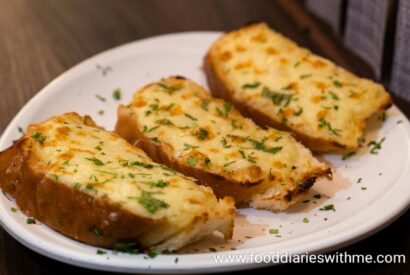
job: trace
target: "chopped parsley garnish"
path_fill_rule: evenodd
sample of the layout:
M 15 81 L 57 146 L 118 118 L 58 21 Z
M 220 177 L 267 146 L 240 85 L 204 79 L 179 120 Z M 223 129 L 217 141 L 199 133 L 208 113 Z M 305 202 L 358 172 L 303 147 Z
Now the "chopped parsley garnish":
M 40 142 L 42 144 L 46 139 L 46 137 L 39 132 L 38 132 L 33 135 L 31 137 L 38 142 Z
M 151 128 L 148 128 L 145 124 L 143 127 L 143 133 L 149 133 L 154 131 L 160 127 L 161 126 L 155 126 Z
M 102 76 L 106 76 L 108 73 L 108 72 L 112 71 L 112 67 L 110 66 L 103 66 L 99 64 L 98 65 L 97 63 L 96 68 L 101 71 L 102 75 Z
M 361 190 L 367 190 L 367 187 L 361 187 Z
M 321 211 L 334 211 L 334 212 L 336 211 L 333 204 L 328 204 L 330 205 L 325 205 L 324 207 L 319 209 Z
M 145 115 L 148 116 L 152 114 L 152 112 L 157 111 L 159 108 L 158 102 L 159 102 L 156 98 L 156 102 L 151 104 L 148 106 L 150 109 L 146 111 L 145 110 Z
M 292 94 L 278 93 L 280 92 L 271 91 L 266 87 L 264 87 L 262 92 L 262 96 L 266 98 L 270 98 L 271 99 L 273 104 L 277 106 L 283 105 L 282 104 L 282 103 L 286 103 L 284 105 L 285 107 L 289 105 L 293 95 Z
M 31 218 L 27 218 L 26 221 L 27 224 L 36 224 L 36 223 L 35 219 Z
M 198 121 L 196 120 L 198 119 L 186 113 L 184 115 L 190 119 L 194 121 Z
M 88 184 L 84 187 L 88 190 L 94 190 L 94 186 L 92 184 Z M 98 181 L 99 180 L 95 181 L 98 182 Z
M 361 183 L 362 182 L 362 178 L 358 178 L 357 183 Z
M 138 201 L 148 212 L 152 214 L 156 213 L 159 209 L 164 208 L 168 208 L 169 206 L 168 204 L 163 201 L 157 199 L 152 196 L 155 193 L 142 190 L 141 196 L 139 198 L 138 196 Z
M 170 172 L 175 175 L 176 173 L 177 175 L 177 172 L 170 168 L 166 166 L 162 165 L 159 166 L 159 167 L 164 170 Z
M 229 148 L 232 146 L 228 144 L 226 139 L 224 138 L 222 138 L 221 142 L 224 148 Z
M 324 127 L 326 128 L 332 133 L 337 136 L 341 136 L 340 135 L 341 130 L 340 129 L 336 129 L 332 127 L 330 123 L 322 117 L 322 118 L 319 119 L 318 127 L 320 128 L 324 128 Z
M 248 139 L 253 143 L 254 149 L 269 153 L 274 154 L 275 154 L 283 149 L 282 148 L 281 146 L 277 147 L 270 147 L 270 148 L 265 146 L 264 141 L 265 143 L 266 138 L 264 138 L 260 141 L 259 141 L 252 139 Z
M 85 159 L 90 161 L 94 163 L 95 165 L 99 166 L 103 166 L 104 164 L 102 161 L 94 157 L 90 158 L 85 158 Z
M 227 116 L 228 116 L 228 114 L 232 108 L 233 107 L 232 103 L 228 102 L 225 102 L 224 105 L 224 115 Z
M 224 114 L 222 110 L 217 106 L 216 107 L 216 111 L 219 116 L 224 116 Z
M 208 136 L 208 131 L 202 128 L 199 128 L 198 137 L 198 139 L 203 140 L 205 140 Z
M 201 107 L 203 110 L 208 111 L 208 108 L 209 102 L 204 102 L 206 101 L 202 102 Z
M 116 242 L 115 244 L 114 242 L 113 249 L 115 251 L 122 252 L 132 254 L 138 254 L 140 246 L 136 243 L 132 242 L 128 243 L 122 242 Z
M 333 83 L 334 86 L 338 88 L 344 87 L 343 86 L 343 84 L 337 80 L 334 80 Z
M 96 254 L 101 255 L 107 254 L 105 253 L 107 252 L 99 249 L 96 251 Z
M 305 75 L 300 75 L 300 77 L 298 78 L 303 79 L 308 78 L 312 76 L 312 74 L 303 74 Z
M 321 197 L 321 194 L 316 194 L 312 197 L 316 199 L 321 199 L 322 195 Z
M 309 223 L 309 219 L 306 217 L 303 218 L 303 223 Z
M 199 148 L 199 146 L 196 146 L 188 144 L 187 145 L 185 142 L 183 151 L 187 151 L 186 150 Z
M 226 167 L 236 162 L 237 161 L 232 161 L 230 162 L 226 163 L 222 166 Z
M 15 213 L 19 210 L 16 208 L 12 207 L 10 210 L 14 213 Z
M 18 128 L 18 132 L 22 134 L 24 133 L 24 132 L 23 128 L 19 126 Z
M 158 83 L 158 87 L 159 86 L 164 89 L 166 93 L 171 94 L 183 88 L 183 86 L 179 85 L 169 86 L 165 84 L 161 83 Z
M 104 142 L 102 141 L 100 141 L 96 147 L 94 149 L 101 151 L 102 150 L 102 146 Z
M 179 262 L 179 257 L 176 257 L 174 261 L 175 264 Z
M 129 164 L 129 166 L 138 166 L 143 167 L 147 169 L 150 169 L 154 167 L 152 164 L 142 162 L 138 161 L 131 161 Z
M 186 159 L 186 163 L 191 166 L 195 166 L 198 162 L 199 161 L 195 158 L 190 156 Z
M 98 99 L 103 102 L 107 101 L 106 100 L 106 98 L 102 96 L 97 94 L 98 95 L 95 95 L 97 99 Z
M 146 183 L 149 185 L 151 186 L 149 187 L 154 187 L 163 188 L 169 185 L 169 182 L 167 181 L 161 180 L 157 180 L 159 181 L 151 182 L 143 182 Z
M 368 143 L 368 147 L 372 147 L 370 151 L 371 154 L 378 154 L 378 153 L 381 148 L 382 144 L 385 140 L 384 136 L 379 142 L 375 141 L 372 141 Z
M 356 152 L 355 151 L 351 151 L 349 152 L 348 152 L 342 155 L 342 160 L 346 160 L 354 155 L 355 155 Z
M 210 159 L 206 157 L 205 160 L 205 165 L 208 169 L 211 163 L 211 160 Z
M 158 137 L 152 137 L 149 139 L 155 142 L 159 142 Z
M 171 125 L 172 123 L 169 119 L 163 118 L 158 120 L 157 119 L 156 123 L 162 125 Z
M 294 116 L 300 116 L 303 112 L 303 108 L 300 108 L 296 113 L 295 111 Z
M 253 83 L 244 84 L 242 87 L 244 89 L 253 89 L 259 87 L 261 83 L 257 81 Z
M 158 252 L 154 251 L 149 251 L 146 253 L 148 257 L 152 259 L 158 256 L 160 254 Z
M 398 120 L 396 123 L 396 124 L 400 124 L 403 123 L 403 120 Z
M 113 98 L 116 100 L 120 100 L 121 98 L 121 90 L 118 88 L 114 90 L 113 93 Z
M 243 150 L 239 150 L 239 152 L 243 158 L 247 160 L 252 163 L 256 163 L 255 158 L 251 155 L 253 155 L 253 152 L 250 154 L 246 156 L 245 152 Z
M 269 234 L 278 234 L 279 233 L 279 229 L 275 228 L 270 228 L 269 230 Z
M 243 126 L 241 125 L 236 124 L 236 120 L 232 120 L 231 123 L 233 129 L 243 129 Z
M 294 63 L 296 64 L 293 65 L 294 68 L 297 68 L 300 64 L 302 62 L 298 61 Z
M 92 231 L 97 238 L 103 238 L 104 236 L 103 232 L 100 230 L 94 227 L 93 229 L 92 227 Z
M 341 98 L 338 97 L 338 95 L 331 91 L 329 91 L 329 94 L 332 98 L 333 99 L 337 101 Z

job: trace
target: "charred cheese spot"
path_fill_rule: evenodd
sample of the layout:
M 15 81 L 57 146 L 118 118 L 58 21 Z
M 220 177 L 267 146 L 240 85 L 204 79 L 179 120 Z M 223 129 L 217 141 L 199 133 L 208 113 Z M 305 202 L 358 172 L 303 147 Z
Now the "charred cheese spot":
M 235 49 L 236 51 L 242 53 L 240 52 L 245 52 L 247 50 L 246 47 L 240 45 L 236 45 Z
M 262 43 L 266 42 L 266 37 L 265 33 L 260 32 L 259 34 L 258 32 L 258 34 L 251 37 L 251 41 Z
M 279 53 L 280 52 L 276 49 L 272 47 L 267 47 L 266 49 L 266 53 L 270 55 L 275 55 Z
M 220 60 L 223 61 L 227 61 L 231 59 L 232 57 L 232 56 L 231 52 L 227 51 L 225 52 L 223 52 L 220 56 Z
M 146 105 L 147 103 L 144 99 L 140 98 L 136 98 L 133 103 L 136 107 L 137 106 L 142 107 Z
M 241 70 L 250 68 L 252 66 L 252 62 L 251 61 L 247 61 L 245 62 L 236 64 L 234 67 L 235 70 Z

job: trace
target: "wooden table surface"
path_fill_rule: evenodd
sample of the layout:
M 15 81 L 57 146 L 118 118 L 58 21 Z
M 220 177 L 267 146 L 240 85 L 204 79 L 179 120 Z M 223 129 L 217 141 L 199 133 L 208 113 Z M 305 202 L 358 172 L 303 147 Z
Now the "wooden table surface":
M 248 21 L 265 21 L 273 27 L 305 46 L 332 59 L 362 76 L 372 77 L 369 67 L 341 46 L 326 27 L 314 28 L 319 21 L 301 16 L 292 8 L 293 2 L 286 1 L 236 0 L 172 0 L 85 0 L 0 0 L 0 134 L 25 103 L 50 81 L 74 65 L 87 58 L 102 51 L 127 42 L 165 33 L 199 30 L 217 30 L 224 31 L 239 27 Z M 99 273 L 71 266 L 49 259 L 30 250 L 18 243 L 0 227 L 0 274 L 73 274 L 78 272 Z M 346 251 L 351 254 L 406 254 L 409 262 L 410 234 L 410 213 L 408 212 L 384 230 L 366 239 L 339 251 Z M 389 264 L 345 265 L 337 268 L 350 268 L 350 273 L 371 274 L 410 274 L 410 264 Z M 302 271 L 300 265 L 284 265 L 277 267 L 269 267 L 267 271 L 274 272 Z M 334 271 L 334 265 L 305 265 L 302 272 L 316 272 L 319 268 Z M 395 103 L 410 117 L 410 103 L 395 98 Z

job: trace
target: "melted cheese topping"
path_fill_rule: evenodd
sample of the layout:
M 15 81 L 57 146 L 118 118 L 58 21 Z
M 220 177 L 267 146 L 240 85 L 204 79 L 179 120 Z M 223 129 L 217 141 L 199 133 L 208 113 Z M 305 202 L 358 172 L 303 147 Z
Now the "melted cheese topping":
M 357 147 L 359 137 L 363 134 L 365 120 L 373 113 L 390 102 L 390 98 L 382 86 L 366 79 L 359 78 L 339 67 L 330 61 L 313 54 L 309 50 L 300 47 L 290 40 L 268 28 L 267 24 L 256 24 L 224 35 L 213 45 L 209 53 L 215 70 L 218 76 L 233 94 L 235 99 L 262 112 L 275 121 L 311 137 L 334 141 L 347 147 Z
M 213 211 L 218 207 L 218 203 L 211 189 L 206 187 L 196 185 L 193 179 L 184 176 L 162 165 L 156 164 L 149 159 L 142 150 L 131 145 L 115 134 L 96 127 L 87 125 L 80 116 L 72 113 L 50 119 L 42 124 L 30 126 L 27 135 L 31 141 L 32 151 L 37 161 L 37 168 L 45 172 L 47 177 L 56 182 L 82 191 L 96 198 L 100 198 L 119 205 L 123 208 L 137 215 L 153 219 L 167 218 L 168 222 L 179 227 L 183 227 L 192 223 L 194 218 L 202 213 L 208 213 Z
M 320 163 L 311 155 L 310 151 L 297 142 L 290 134 L 272 129 L 265 130 L 257 126 L 249 119 L 244 118 L 231 104 L 222 100 L 212 98 L 209 93 L 195 83 L 179 78 L 168 78 L 147 86 L 135 94 L 132 103 L 128 107 L 129 113 L 136 119 L 139 130 L 144 135 L 160 145 L 176 161 L 190 167 L 201 169 L 220 176 L 240 184 L 260 184 L 257 192 L 274 187 L 280 192 L 284 193 L 295 188 L 300 181 L 305 180 L 307 175 L 315 171 L 325 170 L 326 166 Z

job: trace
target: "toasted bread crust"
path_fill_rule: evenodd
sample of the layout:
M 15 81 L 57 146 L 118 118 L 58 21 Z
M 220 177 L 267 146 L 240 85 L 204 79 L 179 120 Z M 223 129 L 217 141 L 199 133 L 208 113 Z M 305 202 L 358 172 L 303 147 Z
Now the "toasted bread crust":
M 204 59 L 203 67 L 211 93 L 216 97 L 223 98 L 232 102 L 244 115 L 249 117 L 255 121 L 260 126 L 266 128 L 267 126 L 286 131 L 294 132 L 295 137 L 314 152 L 342 152 L 351 149 L 355 149 L 358 145 L 358 139 L 353 143 L 348 144 L 343 142 L 333 140 L 328 137 L 316 137 L 309 135 L 304 131 L 300 131 L 297 127 L 293 127 L 282 123 L 277 118 L 273 118 L 272 114 L 268 114 L 260 109 L 254 107 L 245 100 L 235 95 L 238 91 L 234 91 L 224 77 L 220 74 L 216 68 L 217 61 L 213 52 L 215 45 L 220 42 L 218 40 L 208 52 Z M 367 121 L 373 113 L 385 110 L 392 106 L 392 100 L 388 93 L 384 93 L 373 110 L 373 112 L 361 117 L 357 122 L 357 128 L 362 134 L 365 129 Z M 231 33 L 240 34 L 238 33 L 254 29 L 265 28 L 266 24 L 257 23 L 248 25 L 238 30 Z M 339 70 L 345 74 L 354 77 L 352 74 L 342 69 Z
M 0 187 L 15 198 L 18 206 L 26 215 L 33 217 L 59 232 L 82 242 L 96 246 L 110 248 L 118 241 L 137 241 L 144 231 L 149 231 L 152 227 L 161 222 L 136 216 L 118 206 L 103 200 L 96 199 L 91 196 L 80 191 L 55 182 L 46 177 L 42 172 L 33 170 L 30 162 L 37 161 L 31 158 L 29 152 L 23 150 L 24 139 L 20 139 L 8 149 L 0 153 Z M 105 233 L 103 237 L 96 235 L 94 229 Z M 111 213 L 115 213 L 116 219 L 109 219 Z
M 66 144 L 70 132 L 77 151 L 92 153 L 94 147 L 98 140 L 91 137 L 97 130 L 100 139 L 108 138 L 105 143 L 98 143 L 107 151 L 113 144 L 120 155 L 124 157 L 124 152 L 134 152 L 135 156 L 139 153 L 144 154 L 141 150 L 132 146 L 116 135 L 97 127 L 89 117 L 80 117 L 73 112 L 47 120 L 41 124 L 30 126 L 26 134 L 7 149 L 0 153 L 0 188 L 14 197 L 21 211 L 65 235 L 84 243 L 111 249 L 116 242 L 132 242 L 137 244 L 143 249 L 152 249 L 156 251 L 174 251 L 215 231 L 221 232 L 226 239 L 231 239 L 233 231 L 233 222 L 235 211 L 233 199 L 228 197 L 217 201 L 211 189 L 195 185 L 194 181 L 174 172 L 169 180 L 189 181 L 187 187 L 181 187 L 182 197 L 192 201 L 185 202 L 186 206 L 194 207 L 200 203 L 206 204 L 210 202 L 207 207 L 196 207 L 197 211 L 174 212 L 171 216 L 167 214 L 155 215 L 147 209 L 141 211 L 127 204 L 126 200 L 133 200 L 132 192 L 146 186 L 135 174 L 130 175 L 131 180 L 121 176 L 121 182 L 115 182 L 116 176 L 110 180 L 122 186 L 131 181 L 133 185 L 119 200 L 114 197 L 120 186 L 100 197 L 83 186 L 89 181 L 82 182 L 81 175 L 90 173 L 85 163 L 82 167 L 74 162 L 82 158 L 74 160 L 74 155 L 64 163 L 68 166 L 77 167 L 75 184 L 70 183 L 72 179 L 68 172 L 61 179 L 52 168 L 51 160 L 40 154 L 46 148 L 50 149 L 59 141 Z M 80 131 L 90 130 L 86 145 L 80 147 L 86 135 L 75 135 L 74 130 L 69 131 L 69 126 Z M 38 140 L 33 132 L 45 131 L 51 129 L 44 140 Z M 170 200 L 172 190 L 167 192 L 168 185 L 150 194 L 168 194 Z M 153 169 L 163 166 L 150 162 L 149 158 L 144 158 L 145 163 Z M 192 192 L 198 192 L 198 197 L 185 197 Z M 107 183 L 99 181 L 100 187 L 92 187 L 97 190 Z M 59 164 L 56 169 L 64 170 L 66 166 Z M 161 182 L 171 185 L 171 182 Z M 116 160 L 114 154 L 111 159 Z M 172 204 L 166 207 L 172 208 Z M 174 222 L 178 218 L 179 223 Z M 46 160 L 46 165 L 42 165 Z
M 217 197 L 232 196 L 235 200 L 237 206 L 242 206 L 251 205 L 251 207 L 268 209 L 274 211 L 279 211 L 284 210 L 299 199 L 300 195 L 311 187 L 317 177 L 328 174 L 330 170 L 321 166 L 313 168 L 306 174 L 297 187 L 288 189 L 286 193 L 267 195 L 270 191 L 262 191 L 258 199 L 250 198 L 257 192 L 259 182 L 238 182 L 222 175 L 216 174 L 201 168 L 189 166 L 183 161 L 174 158 L 172 150 L 168 147 L 166 142 L 156 142 L 151 139 L 141 131 L 143 125 L 138 125 L 138 120 L 131 115 L 127 107 L 120 105 L 118 109 L 118 120 L 114 131 L 131 143 L 136 145 L 141 148 L 155 161 L 166 165 L 182 173 L 193 177 L 197 179 L 199 183 L 211 187 L 214 191 Z M 143 90 L 153 85 L 149 84 L 142 88 Z
M 252 118 L 252 120 L 260 126 L 264 128 L 268 126 L 276 129 L 295 133 L 296 138 L 313 151 L 318 152 L 324 152 L 344 150 L 348 148 L 336 142 L 322 139 L 313 138 L 306 135 L 281 123 L 279 123 L 273 120 L 268 116 L 259 110 L 245 104 L 241 101 L 236 100 L 234 96 L 232 96 L 233 92 L 228 89 L 222 78 L 219 78 L 212 64 L 209 52 L 205 57 L 203 67 L 210 90 L 211 94 L 215 97 L 222 98 L 232 102 L 239 111 L 245 116 Z

